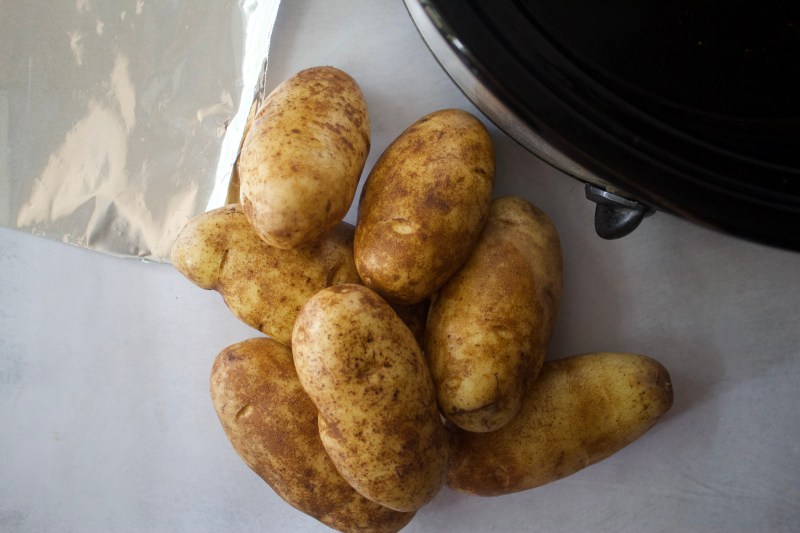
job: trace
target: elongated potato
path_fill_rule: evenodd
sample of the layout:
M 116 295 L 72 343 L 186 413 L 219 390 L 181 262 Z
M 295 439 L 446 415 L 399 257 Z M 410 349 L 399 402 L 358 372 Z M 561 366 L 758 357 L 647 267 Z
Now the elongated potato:
M 478 432 L 493 431 L 508 423 L 517 413 L 530 381 L 536 378 L 544 360 L 560 300 L 562 285 L 562 256 L 558 233 L 546 214 L 520 197 L 502 197 L 492 202 L 487 222 L 477 243 L 465 265 L 448 281 L 433 300 L 427 325 L 425 347 L 437 392 L 438 402 L 444 416 L 452 423 L 466 430 Z
M 483 496 L 495 496 L 534 488 L 572 474 L 613 454 L 646 433 L 672 405 L 673 397 L 672 385 L 667 370 L 658 362 L 645 356 L 622 353 L 595 353 L 545 363 L 538 378 L 531 386 L 516 417 L 502 428 L 490 433 L 476 433 L 452 429 L 451 452 L 447 484 L 455 490 Z
M 340 283 L 360 283 L 353 259 L 353 226 L 342 222 L 313 246 L 288 250 L 271 247 L 261 240 L 247 220 L 237 203 L 196 216 L 184 227 L 172 247 L 171 260 L 175 268 L 199 287 L 218 291 L 231 311 L 244 322 L 283 343 L 289 346 L 294 321 L 302 305 L 321 288 Z
M 368 176 L 361 193 L 355 243 L 356 265 L 364 283 L 392 303 L 413 304 L 422 301 L 440 287 L 464 262 L 477 239 L 488 214 L 495 171 L 494 151 L 491 139 L 486 129 L 479 120 L 467 112 L 455 109 L 448 109 L 432 113 L 420 119 L 403 132 L 383 153 Z
M 414 511 L 432 499 L 443 483 L 447 459 L 446 434 L 436 406 L 432 382 L 422 353 L 412 333 L 388 304 L 374 292 L 360 285 L 340 285 L 322 290 L 306 303 L 296 320 L 292 341 L 294 360 L 301 383 L 318 409 L 320 437 L 329 455 L 339 471 L 358 492 L 370 499 L 397 511 Z
M 250 468 L 272 487 L 279 496 L 294 507 L 338 531 L 361 532 L 397 532 L 410 521 L 415 514 L 394 511 L 368 500 L 353 490 L 336 469 L 324 450 L 317 427 L 317 411 L 301 386 L 296 374 L 290 349 L 271 339 L 255 338 L 228 347 L 217 356 L 211 373 L 211 393 L 213 404 L 224 429 L 235 450 Z
M 366 102 L 355 80 L 341 70 L 331 67 L 314 67 L 300 72 L 283 82 L 267 96 L 244 141 L 238 162 L 240 185 L 240 201 L 248 218 L 265 242 L 279 248 L 294 248 L 314 243 L 341 221 L 351 205 L 370 147 L 370 128 Z

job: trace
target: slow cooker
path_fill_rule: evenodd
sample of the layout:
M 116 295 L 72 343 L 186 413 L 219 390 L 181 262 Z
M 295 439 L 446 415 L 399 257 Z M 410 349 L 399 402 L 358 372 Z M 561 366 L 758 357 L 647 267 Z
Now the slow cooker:
M 771 0 L 750 1 L 678 0 L 667 2 L 527 0 L 404 0 L 409 13 L 430 51 L 462 91 L 493 123 L 528 150 L 565 173 L 585 183 L 586 198 L 595 202 L 595 229 L 601 237 L 612 239 L 629 234 L 652 212 L 662 211 L 751 240 L 778 247 L 800 251 L 800 2 Z

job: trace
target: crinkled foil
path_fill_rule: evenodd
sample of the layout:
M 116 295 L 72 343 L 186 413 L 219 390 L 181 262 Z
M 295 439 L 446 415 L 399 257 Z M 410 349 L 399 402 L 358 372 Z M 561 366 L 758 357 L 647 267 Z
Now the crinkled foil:
M 0 224 L 64 242 L 120 256 L 167 261 L 172 242 L 189 217 L 224 204 L 248 113 L 259 96 L 259 83 L 265 73 L 271 34 L 280 0 L 226 0 L 211 2 L 176 0 L 75 0 L 46 3 L 17 1 L 1 2 L 0 31 Z

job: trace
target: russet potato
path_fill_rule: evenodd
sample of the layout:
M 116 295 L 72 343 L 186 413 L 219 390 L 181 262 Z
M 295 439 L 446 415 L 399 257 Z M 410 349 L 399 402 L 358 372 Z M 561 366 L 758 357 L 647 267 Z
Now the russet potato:
M 281 83 L 266 97 L 245 137 L 238 161 L 238 174 L 240 182 L 240 201 L 249 220 L 264 241 L 277 248 L 295 248 L 316 242 L 341 221 L 351 205 L 370 148 L 370 125 L 366 102 L 357 82 L 344 72 L 333 67 L 314 67 L 300 72 Z
M 489 133 L 480 121 L 468 112 L 455 109 L 446 109 L 429 114 L 411 125 L 385 150 L 368 175 L 361 193 L 355 241 L 356 265 L 365 285 L 374 290 L 393 304 L 414 304 L 427 298 L 436 290 L 462 265 L 476 241 L 487 216 L 492 192 L 495 168 L 493 144 Z
M 338 472 L 324 450 L 317 428 L 317 411 L 303 389 L 296 374 L 290 349 L 269 338 L 254 338 L 229 346 L 217 356 L 211 372 L 211 395 L 214 407 L 226 434 L 236 451 L 248 466 L 268 484 L 289 504 L 332 528 L 346 532 L 396 532 L 406 525 L 415 513 L 403 513 L 391 510 L 357 494 Z
M 611 455 L 645 434 L 672 405 L 673 393 L 669 372 L 658 362 L 642 355 L 606 352 L 576 356 L 545 362 L 537 380 L 533 382 L 524 399 L 521 409 L 509 423 L 492 433 L 475 433 L 451 427 L 451 451 L 447 483 L 454 490 L 484 496 L 496 496 L 534 488 L 570 475 Z
M 390 304 L 394 310 L 403 321 L 410 329 L 421 348 L 424 346 L 424 339 L 426 328 L 428 314 L 431 300 L 427 299 L 415 304 L 406 305 L 398 304 Z
M 562 286 L 562 257 L 559 237 L 555 227 L 545 213 L 522 198 L 504 197 L 493 200 L 486 224 L 476 245 L 465 264 L 442 288 L 433 299 L 427 323 L 425 349 L 430 365 L 442 414 L 452 423 L 466 430 L 478 432 L 494 431 L 509 422 L 518 412 L 529 383 L 535 379 L 543 363 L 559 305 Z
M 353 225 L 342 222 L 314 245 L 298 249 L 281 249 L 270 246 L 260 239 L 246 218 L 239 204 L 233 204 L 198 215 L 183 228 L 172 247 L 171 258 L 173 266 L 199 287 L 218 291 L 233 314 L 249 325 L 287 345 L 291 342 L 291 333 L 295 318 L 303 304 L 319 290 L 337 283 L 361 283 L 353 259 Z
M 324 447 L 339 471 L 359 493 L 387 507 L 400 511 L 414 511 L 432 499 L 443 484 L 447 460 L 447 442 L 445 430 L 436 406 L 432 381 L 421 350 L 412 333 L 386 301 L 366 287 L 351 284 L 330 287 L 319 292 L 305 304 L 296 321 L 292 339 L 292 349 L 298 375 L 304 388 L 319 411 L 319 430 Z

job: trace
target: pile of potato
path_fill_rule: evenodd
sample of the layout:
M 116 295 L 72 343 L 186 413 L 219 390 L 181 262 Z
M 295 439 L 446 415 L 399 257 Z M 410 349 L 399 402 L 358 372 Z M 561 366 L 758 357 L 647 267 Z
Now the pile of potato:
M 211 398 L 224 429 L 239 456 L 289 504 L 340 531 L 399 531 L 444 486 L 476 495 L 499 495 L 528 489 L 562 478 L 606 457 L 644 434 L 672 405 L 672 388 L 666 368 L 646 356 L 618 353 L 597 353 L 544 362 L 559 305 L 562 283 L 561 247 L 555 226 L 542 211 L 519 197 L 492 198 L 495 163 L 491 137 L 480 121 L 467 112 L 451 109 L 434 112 L 413 123 L 382 154 L 363 185 L 356 227 L 342 221 L 353 200 L 370 146 L 369 116 L 362 93 L 353 78 L 333 67 L 304 69 L 277 87 L 263 102 L 245 136 L 239 160 L 240 202 L 195 217 L 181 232 L 172 250 L 172 264 L 197 286 L 218 291 L 234 315 L 265 334 L 228 347 L 217 356 L 211 374 Z

